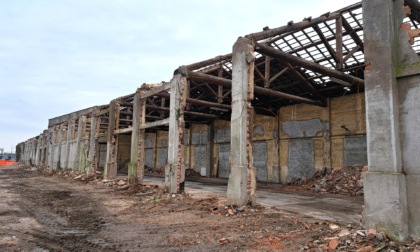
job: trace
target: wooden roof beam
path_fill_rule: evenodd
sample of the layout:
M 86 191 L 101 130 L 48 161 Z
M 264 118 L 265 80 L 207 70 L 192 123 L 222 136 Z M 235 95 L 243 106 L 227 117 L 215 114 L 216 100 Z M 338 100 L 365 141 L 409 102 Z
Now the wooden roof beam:
M 364 44 L 360 37 L 358 35 L 353 29 L 346 19 L 344 18 L 342 18 L 342 24 L 346 31 L 349 33 L 350 37 L 354 40 L 357 45 L 359 45 L 363 53 L 364 51 Z
M 192 98 L 186 98 L 186 102 L 191 104 L 206 107 L 212 107 L 226 109 L 231 109 L 231 106 L 226 104 L 222 104 L 213 102 L 206 101 Z M 161 93 L 162 94 L 158 94 L 158 96 L 168 98 L 171 96 L 169 94 L 165 94 Z
M 213 58 L 195 63 L 184 66 L 189 70 L 195 70 L 221 62 L 232 59 L 232 55 L 230 52 L 229 54 L 217 56 Z
M 339 63 L 340 61 L 337 56 L 336 52 L 334 50 L 328 42 L 326 38 L 321 30 L 318 25 L 314 25 L 313 28 L 316 32 L 320 38 L 326 48 L 333 59 L 336 63 Z
M 275 49 L 269 46 L 262 44 L 256 43 L 256 51 L 262 54 L 272 56 L 270 57 L 276 58 L 284 62 L 290 63 L 297 66 L 316 72 L 337 78 L 348 82 L 352 84 L 360 85 L 364 85 L 364 80 L 344 73 L 340 71 L 333 69 L 328 68 L 318 64 L 290 54 Z
M 265 95 L 279 98 L 296 102 L 301 103 L 305 103 L 318 106 L 325 106 L 324 102 L 314 100 L 285 93 L 257 86 L 254 86 L 254 92 Z M 207 75 L 189 71 L 187 74 L 187 77 L 195 81 L 200 81 L 209 83 L 215 85 L 220 85 L 225 87 L 232 88 L 232 81 L 215 76 Z
M 293 68 L 293 66 L 288 63 L 286 63 L 286 64 L 290 70 L 292 75 L 303 83 L 306 89 L 317 99 L 321 101 L 326 105 L 326 103 L 325 99 L 313 85 L 303 76 L 302 76 L 300 72 Z
M 184 114 L 188 116 L 193 116 L 205 118 L 212 119 L 218 119 L 219 117 L 217 115 L 201 113 L 197 112 L 189 111 L 184 111 Z M 165 111 L 169 112 L 170 110 L 169 108 L 165 107 L 156 106 L 150 105 L 145 106 L 149 109 L 164 111 Z

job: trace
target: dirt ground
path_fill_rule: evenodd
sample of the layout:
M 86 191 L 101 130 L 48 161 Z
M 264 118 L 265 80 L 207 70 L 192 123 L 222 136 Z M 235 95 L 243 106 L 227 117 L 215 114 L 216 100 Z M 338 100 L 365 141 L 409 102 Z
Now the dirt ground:
M 14 165 L 0 168 L 0 251 L 165 251 L 326 251 L 330 250 L 353 251 L 414 251 L 420 247 L 418 242 L 398 244 L 388 240 L 385 235 L 374 230 L 363 230 L 359 227 L 327 222 L 282 211 L 276 208 L 259 206 L 240 208 L 233 206 L 225 206 L 226 199 L 222 197 L 213 197 L 201 199 L 192 198 L 186 195 L 172 195 L 164 192 L 163 188 L 153 185 L 129 186 L 122 180 L 103 182 L 99 176 L 89 178 L 69 172 L 56 172 Z

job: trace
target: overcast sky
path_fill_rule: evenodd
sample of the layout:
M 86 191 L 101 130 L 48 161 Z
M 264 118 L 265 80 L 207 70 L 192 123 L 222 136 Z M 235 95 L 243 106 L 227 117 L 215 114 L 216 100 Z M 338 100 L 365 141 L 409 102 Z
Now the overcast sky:
M 9 150 L 18 143 L 41 133 L 48 126 L 48 119 L 92 106 L 106 104 L 114 98 L 132 93 L 143 83 L 157 83 L 170 80 L 173 72 L 178 66 L 193 63 L 231 52 L 232 46 L 238 37 L 251 33 L 260 31 L 266 26 L 273 28 L 285 25 L 291 20 L 298 22 L 307 16 L 317 17 L 329 11 L 334 11 L 357 2 L 353 0 L 264 0 L 260 1 L 238 0 L 216 0 L 210 1 L 196 0 L 156 1 L 136 0 L 0 0 L 0 147 Z

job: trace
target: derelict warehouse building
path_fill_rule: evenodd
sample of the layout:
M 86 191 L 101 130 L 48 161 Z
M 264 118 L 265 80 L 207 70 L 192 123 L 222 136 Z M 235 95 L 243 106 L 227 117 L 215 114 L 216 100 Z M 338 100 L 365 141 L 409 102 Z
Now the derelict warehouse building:
M 325 167 L 339 168 L 350 165 L 368 165 L 368 172 L 364 173 L 365 211 L 366 226 L 374 226 L 400 241 L 411 235 L 420 236 L 420 198 L 418 194 L 420 177 L 419 157 L 420 141 L 420 104 L 418 100 L 420 93 L 420 41 L 419 37 L 420 3 L 416 0 L 366 0 L 358 4 L 314 18 L 309 17 L 300 22 L 290 22 L 280 27 L 249 34 L 238 39 L 230 53 L 196 63 L 180 66 L 169 81 L 154 85 L 144 84 L 133 93 L 113 100 L 108 104 L 89 108 L 50 119 L 47 131 L 18 145 L 17 150 L 19 160 L 24 163 L 53 168 L 68 168 L 89 174 L 103 169 L 105 179 L 115 178 L 119 170 L 126 170 L 130 183 L 142 182 L 145 168 L 164 168 L 166 185 L 170 192 L 175 193 L 182 191 L 185 179 L 185 170 L 191 168 L 208 176 L 228 178 L 228 201 L 241 205 L 254 202 L 256 195 L 256 181 L 283 183 L 311 177 Z

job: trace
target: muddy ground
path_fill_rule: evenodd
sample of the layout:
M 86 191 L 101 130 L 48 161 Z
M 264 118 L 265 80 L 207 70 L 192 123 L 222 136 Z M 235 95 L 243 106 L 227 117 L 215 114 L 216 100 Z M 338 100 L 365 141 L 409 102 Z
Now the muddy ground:
M 236 251 L 325 251 L 330 250 L 353 251 L 364 248 L 368 251 L 413 251 L 419 244 L 415 242 L 400 244 L 390 242 L 384 235 L 373 230 L 361 230 L 360 227 L 336 223 L 331 223 L 286 212 L 270 207 L 247 207 L 243 209 L 232 206 L 225 206 L 226 198 L 216 197 L 197 199 L 184 195 L 172 195 L 164 192 L 162 188 L 153 185 L 129 186 L 120 181 L 102 182 L 100 178 L 89 178 L 83 181 L 64 173 L 36 170 L 16 165 L 11 167 L 0 168 L 0 251 Z

